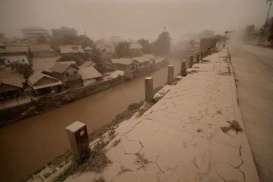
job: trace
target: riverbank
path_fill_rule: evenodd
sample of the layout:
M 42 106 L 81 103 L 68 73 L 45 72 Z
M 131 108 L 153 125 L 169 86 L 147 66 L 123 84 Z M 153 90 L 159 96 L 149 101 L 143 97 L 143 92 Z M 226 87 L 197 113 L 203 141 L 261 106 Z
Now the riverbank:
M 100 92 L 114 87 L 127 81 L 130 81 L 134 79 L 138 78 L 156 71 L 168 65 L 167 59 L 165 59 L 161 62 L 159 62 L 152 67 L 144 68 L 140 70 L 134 74 L 134 78 L 127 80 L 123 75 L 119 75 L 113 78 L 108 78 L 98 82 L 94 85 L 77 88 L 69 89 L 59 93 L 38 97 L 31 97 L 33 98 L 28 97 L 28 101 L 18 105 L 14 104 L 14 106 L 3 109 L 0 110 L 0 128 L 8 124 L 33 116 L 38 115 L 49 110 L 56 108 L 75 101 Z
M 177 82 L 177 85 L 172 86 L 168 89 L 168 93 L 153 106 L 141 115 L 136 114 L 131 118 L 121 123 L 98 138 L 90 143 L 91 155 L 90 159 L 71 173 L 65 181 L 78 181 L 82 182 L 87 181 L 180 181 L 184 180 L 189 181 L 246 181 L 255 182 L 259 181 L 256 170 L 245 133 L 245 130 L 237 103 L 236 86 L 231 65 L 226 50 L 222 52 L 206 57 L 204 61 L 199 64 L 195 64 L 193 68 L 188 70 L 189 75 Z M 60 181 L 65 178 L 59 178 Z

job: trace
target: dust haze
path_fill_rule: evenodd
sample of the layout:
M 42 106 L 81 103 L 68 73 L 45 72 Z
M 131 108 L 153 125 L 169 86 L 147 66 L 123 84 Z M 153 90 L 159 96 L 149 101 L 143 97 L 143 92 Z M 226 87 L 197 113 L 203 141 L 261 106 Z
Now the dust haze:
M 186 35 L 193 34 L 205 29 L 211 29 L 217 32 L 221 33 L 228 29 L 237 30 L 242 28 L 249 24 L 255 24 L 259 25 L 263 24 L 266 14 L 266 2 L 259 0 L 172 0 L 165 1 L 161 0 L 88 0 L 50 0 L 46 1 L 40 0 L 26 0 L 22 1 L 16 0 L 1 0 L 0 5 L 0 21 L 1 23 L 0 32 L 10 36 L 20 36 L 20 29 L 25 27 L 34 26 L 40 26 L 48 29 L 63 26 L 68 26 L 76 28 L 80 33 L 84 33 L 94 39 L 105 38 L 112 36 L 118 36 L 129 39 L 135 39 L 141 37 L 148 39 L 154 39 L 156 35 L 166 27 L 171 34 L 173 39 L 178 39 Z

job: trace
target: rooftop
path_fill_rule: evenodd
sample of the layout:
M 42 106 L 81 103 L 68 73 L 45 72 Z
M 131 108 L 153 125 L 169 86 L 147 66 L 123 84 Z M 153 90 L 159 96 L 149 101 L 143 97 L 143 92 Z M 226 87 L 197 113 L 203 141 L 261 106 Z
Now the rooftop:
M 25 79 L 22 75 L 15 71 L 7 70 L 9 69 L 3 69 L 5 70 L 1 70 L 0 75 L 0 85 L 3 84 L 9 85 L 21 88 L 23 88 L 23 85 L 25 81 Z
M 66 71 L 70 66 L 74 66 L 77 64 L 73 61 L 68 61 L 64 62 L 56 62 L 52 68 L 50 68 L 50 71 L 53 72 L 62 73 Z
M 118 64 L 129 65 L 135 62 L 135 60 L 130 58 L 120 58 L 118 59 L 112 59 L 112 63 L 114 64 Z
M 61 54 L 66 54 L 70 53 L 74 54 L 79 53 L 84 53 L 84 51 L 80 45 L 62 45 L 64 46 L 60 46 L 60 50 Z
M 83 65 L 79 67 L 79 73 L 81 76 L 83 80 L 90 79 L 92 79 L 102 77 L 102 74 L 100 73 L 91 65 L 87 66 Z

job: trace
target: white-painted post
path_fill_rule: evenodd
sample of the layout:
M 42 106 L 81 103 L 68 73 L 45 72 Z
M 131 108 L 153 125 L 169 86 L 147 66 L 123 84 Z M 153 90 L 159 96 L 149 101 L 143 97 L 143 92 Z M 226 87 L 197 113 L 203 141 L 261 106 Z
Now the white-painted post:
M 167 80 L 168 84 L 171 84 L 174 80 L 174 66 L 172 65 L 168 65 L 168 82 Z
M 72 155 L 73 153 L 74 162 L 78 163 L 84 162 L 82 161 L 88 157 L 89 157 L 90 152 L 89 145 L 89 141 L 88 137 L 87 128 L 85 124 L 79 121 L 76 121 L 66 127 L 66 130 L 68 137 L 71 149 Z
M 145 80 L 145 101 L 150 102 L 154 101 L 153 100 L 153 91 L 154 93 L 153 86 L 153 78 L 151 77 L 146 77 Z

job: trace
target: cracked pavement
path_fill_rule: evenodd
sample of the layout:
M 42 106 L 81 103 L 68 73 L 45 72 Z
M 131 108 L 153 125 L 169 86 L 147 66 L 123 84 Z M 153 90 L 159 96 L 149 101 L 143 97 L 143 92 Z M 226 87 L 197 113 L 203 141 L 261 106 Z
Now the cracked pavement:
M 216 181 L 257 182 L 259 181 L 245 132 L 237 102 L 236 88 L 231 65 L 226 57 L 228 52 L 224 50 L 205 58 L 205 63 L 195 64 L 191 70 L 191 73 L 178 82 L 177 85 L 171 87 L 169 92 L 151 108 L 138 118 L 135 117 L 121 123 L 116 129 L 117 134 L 114 140 L 108 144 L 106 154 L 112 163 L 108 165 L 102 173 L 87 172 L 73 175 L 67 178 L 66 181 L 77 181 L 81 182 L 90 181 L 103 178 L 105 181 L 118 182 L 135 182 L 139 181 L 156 182 L 170 182 L 174 181 L 193 182 L 212 182 Z M 228 121 L 236 121 L 242 129 L 241 133 L 231 129 L 226 132 L 221 131 L 221 127 L 229 127 Z M 112 143 L 116 140 L 121 140 L 118 144 L 113 147 Z

